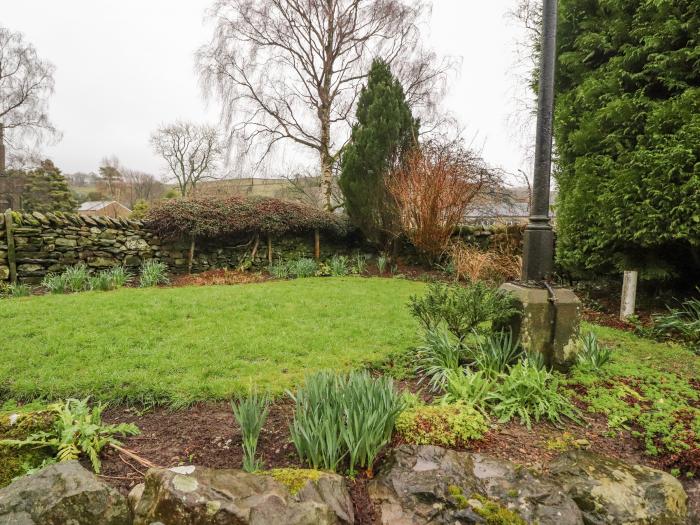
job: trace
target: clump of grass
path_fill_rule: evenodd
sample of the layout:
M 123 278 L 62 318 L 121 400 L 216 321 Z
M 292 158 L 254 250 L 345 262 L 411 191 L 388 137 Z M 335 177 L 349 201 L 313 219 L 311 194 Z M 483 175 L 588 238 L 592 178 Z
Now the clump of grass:
M 286 279 L 290 277 L 290 272 L 288 264 L 281 260 L 273 263 L 268 266 L 268 271 L 271 276 L 277 279 Z
M 674 339 L 688 345 L 695 353 L 700 354 L 700 299 L 694 298 L 685 300 L 678 308 L 669 308 L 668 313 L 654 316 L 653 321 L 652 333 L 656 336 L 662 339 Z
M 454 338 L 445 328 L 439 326 L 428 329 L 425 333 L 424 344 L 417 349 L 418 364 L 417 371 L 421 376 L 420 382 L 427 378 L 431 390 L 438 391 L 444 388 L 450 374 L 461 370 L 461 362 L 464 355 L 464 351 L 459 341 Z
M 90 271 L 86 265 L 82 263 L 66 268 L 62 275 L 65 280 L 66 286 L 66 290 L 69 292 L 81 292 L 89 289 L 89 283 Z
M 360 275 L 365 274 L 367 267 L 367 260 L 365 254 L 358 252 L 353 256 L 353 273 Z
M 318 269 L 318 265 L 315 260 L 308 258 L 301 258 L 290 262 L 288 265 L 289 274 L 294 277 L 299 278 L 306 278 L 315 276 Z
M 599 344 L 597 337 L 593 332 L 589 332 L 580 339 L 580 347 L 577 356 L 577 362 L 579 366 L 592 370 L 600 370 L 604 365 L 610 361 L 612 354 L 610 349 Z
M 131 275 L 124 266 L 116 266 L 106 271 L 110 278 L 115 288 L 119 288 L 125 286 L 131 277 Z
M 340 276 L 346 276 L 350 271 L 349 266 L 349 262 L 347 257 L 343 255 L 335 255 L 329 260 L 328 264 L 330 271 L 331 276 L 337 277 Z
M 149 260 L 144 262 L 141 269 L 140 280 L 140 287 L 152 287 L 161 284 L 167 284 L 169 281 L 167 274 L 167 268 L 164 263 L 154 260 Z
M 302 461 L 306 462 L 314 468 L 335 471 L 344 460 L 353 474 L 356 467 L 371 469 L 377 454 L 389 441 L 396 418 L 402 407 L 401 399 L 394 389 L 392 380 L 385 378 L 373 378 L 365 371 L 342 375 L 326 372 L 321 372 L 308 377 L 305 386 L 298 389 L 295 394 L 290 394 L 295 403 L 295 414 L 290 430 L 292 440 Z
M 507 371 L 508 367 L 516 361 L 522 352 L 518 339 L 512 337 L 511 331 L 495 332 L 483 338 L 476 338 L 475 343 L 469 352 L 475 367 L 479 370 L 492 377 L 496 376 Z
M 382 254 L 381 254 L 377 257 L 376 262 L 377 268 L 380 275 L 384 274 L 389 263 L 389 259 L 386 255 Z
M 256 458 L 257 445 L 260 433 L 269 413 L 269 400 L 267 396 L 259 396 L 256 391 L 252 391 L 247 397 L 231 402 L 232 411 L 241 429 L 243 439 L 242 446 L 244 454 L 243 465 L 243 469 L 247 472 L 254 472 L 260 469 L 261 464 L 260 460 Z
M 9 285 L 7 289 L 8 289 L 8 295 L 15 298 L 22 297 L 26 297 L 31 295 L 31 288 L 27 284 L 21 283 L 15 283 Z

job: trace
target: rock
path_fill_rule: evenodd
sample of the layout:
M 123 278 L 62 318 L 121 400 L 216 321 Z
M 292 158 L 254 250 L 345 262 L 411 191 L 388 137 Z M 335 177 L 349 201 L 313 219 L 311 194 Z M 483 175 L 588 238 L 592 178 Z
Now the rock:
M 2 265 L 0 265 L 0 280 L 8 280 L 10 274 L 9 267 Z
M 141 258 L 135 255 L 127 255 L 124 259 L 124 265 L 127 266 L 139 266 L 143 263 L 142 262 Z
M 189 466 L 170 469 L 149 469 L 142 494 L 138 499 L 137 489 L 133 491 L 133 500 L 137 499 L 134 525 L 150 525 L 155 522 L 171 524 L 175 523 L 281 525 L 308 524 L 349 525 L 354 522 L 353 508 L 344 479 L 340 476 L 314 471 L 298 471 L 314 473 L 295 478 L 295 485 L 288 488 L 287 484 L 266 473 L 253 474 L 231 469 L 219 470 Z
M 672 476 L 664 472 L 640 465 L 631 465 L 616 459 L 601 456 L 591 452 L 578 450 L 566 452 L 551 464 L 551 475 L 576 502 L 583 512 L 584 522 L 588 525 L 624 524 L 629 525 L 679 525 L 687 523 L 687 497 L 680 482 Z
M 518 524 L 535 523 L 542 525 L 583 525 L 582 516 L 574 501 L 553 483 L 509 462 L 478 454 L 455 451 L 433 446 L 403 445 L 393 450 L 377 476 L 368 486 L 369 496 L 379 511 L 382 525 L 437 524 L 452 524 L 492 523 L 487 519 L 497 514 L 508 523 Z
M 130 509 L 135 512 L 136 507 L 141 499 L 143 495 L 145 484 L 143 483 L 139 483 L 132 488 L 128 494 L 127 498 Z
M 125 241 L 125 245 L 126 249 L 131 250 L 148 250 L 150 247 L 146 241 L 142 239 L 130 239 Z
M 59 524 L 82 525 L 131 525 L 131 515 L 125 499 L 121 494 L 101 481 L 93 474 L 85 469 L 76 461 L 68 461 L 49 466 L 32 475 L 22 477 L 0 491 L 0 523 L 24 525 L 50 525 Z
M 87 260 L 87 265 L 91 267 L 102 268 L 107 268 L 118 265 L 118 263 L 116 260 L 110 257 L 100 256 L 95 257 L 89 257 Z
M 56 238 L 54 245 L 62 247 L 73 247 L 77 246 L 77 242 L 75 239 L 71 239 L 60 237 Z

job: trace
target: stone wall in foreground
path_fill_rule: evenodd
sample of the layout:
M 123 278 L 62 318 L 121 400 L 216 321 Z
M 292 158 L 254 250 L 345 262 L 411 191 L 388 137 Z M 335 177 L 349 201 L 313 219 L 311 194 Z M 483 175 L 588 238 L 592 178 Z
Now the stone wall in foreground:
M 189 242 L 164 242 L 152 233 L 143 221 L 96 216 L 85 216 L 63 213 L 33 213 L 7 212 L 0 215 L 0 281 L 8 281 L 15 271 L 18 282 L 37 283 L 48 273 L 62 271 L 67 267 L 81 262 L 96 270 L 122 265 L 136 269 L 144 260 L 155 259 L 164 262 L 172 273 L 187 272 Z M 252 236 L 241 238 L 196 243 L 192 271 L 202 271 L 213 268 L 236 268 L 249 259 L 253 267 L 261 267 L 267 264 L 268 248 L 267 238 L 259 238 L 255 258 L 251 257 L 256 242 Z M 271 239 L 273 259 L 287 260 L 300 257 L 314 257 L 314 234 Z M 321 237 L 321 258 L 325 259 L 336 253 L 349 253 L 354 247 L 351 243 L 334 241 Z

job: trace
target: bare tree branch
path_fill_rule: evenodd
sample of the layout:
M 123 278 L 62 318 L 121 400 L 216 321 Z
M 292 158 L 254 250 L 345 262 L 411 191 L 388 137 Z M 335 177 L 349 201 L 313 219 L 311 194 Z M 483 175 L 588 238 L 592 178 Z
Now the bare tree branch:
M 373 58 L 382 57 L 396 70 L 418 115 L 423 111 L 428 122 L 434 113 L 436 98 L 444 94 L 444 78 L 453 64 L 450 60 L 438 61 L 435 55 L 421 48 L 418 22 L 427 10 L 422 0 L 217 0 L 210 12 L 216 26 L 212 40 L 197 52 L 197 61 L 204 93 L 208 97 L 215 97 L 222 102 L 222 122 L 227 131 L 229 145 L 243 143 L 246 155 L 261 148 L 263 157 L 280 141 L 290 141 L 316 152 L 320 162 L 320 183 L 326 208 L 331 210 L 333 166 L 350 132 L 350 120 L 361 85 L 367 74 Z
M 207 125 L 198 125 L 188 122 L 176 122 L 175 124 L 162 126 L 151 135 L 151 144 L 155 152 L 162 157 L 168 168 L 168 175 L 177 182 L 182 197 L 194 193 L 197 184 L 202 180 L 218 178 L 216 172 L 224 150 L 217 128 Z

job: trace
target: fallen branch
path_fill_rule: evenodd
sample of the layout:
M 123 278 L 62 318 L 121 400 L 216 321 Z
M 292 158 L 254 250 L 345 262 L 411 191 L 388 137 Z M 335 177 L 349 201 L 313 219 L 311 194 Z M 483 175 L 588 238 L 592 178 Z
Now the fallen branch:
M 110 444 L 110 446 L 119 452 L 122 453 L 138 462 L 140 464 L 148 468 L 163 468 L 158 466 L 146 459 L 139 456 L 132 451 L 122 447 L 114 444 Z

